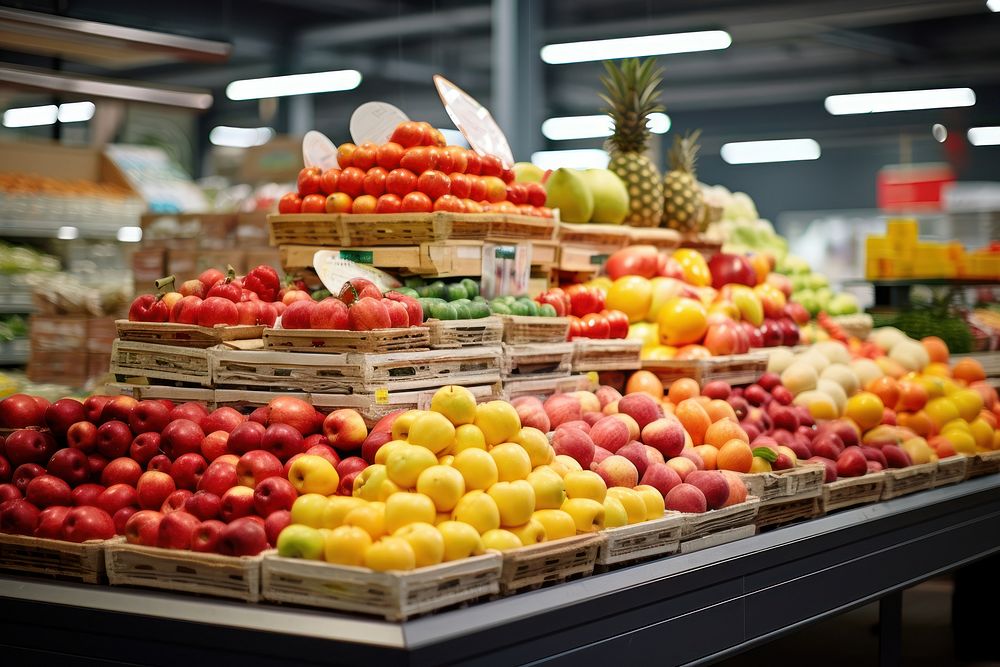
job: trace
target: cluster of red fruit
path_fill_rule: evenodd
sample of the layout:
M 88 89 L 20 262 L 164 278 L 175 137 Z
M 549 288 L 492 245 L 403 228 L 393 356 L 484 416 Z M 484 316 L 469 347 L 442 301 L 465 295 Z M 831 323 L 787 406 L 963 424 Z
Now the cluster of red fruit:
M 629 326 L 628 315 L 618 310 L 605 308 L 605 292 L 599 288 L 575 284 L 565 288 L 551 288 L 535 297 L 535 301 L 541 304 L 550 304 L 555 308 L 557 316 L 570 316 L 569 341 L 578 338 L 605 339 L 623 339 L 628 336 Z
M 276 543 L 277 536 L 290 522 L 292 505 L 301 492 L 293 467 L 323 466 L 339 495 L 351 495 L 355 478 L 368 464 L 358 456 L 340 456 L 360 448 L 369 433 L 359 413 L 345 408 L 324 416 L 303 400 L 280 396 L 247 417 L 229 406 L 210 412 L 198 402 L 175 405 L 167 400 L 138 400 L 125 396 L 91 396 L 84 402 L 64 398 L 51 404 L 42 398 L 17 393 L 0 402 L 0 426 L 18 429 L 0 441 L 0 532 L 79 542 L 125 535 L 130 543 L 236 556 L 254 555 Z
M 281 324 L 283 329 L 332 329 L 362 331 L 389 328 L 403 328 L 423 324 L 423 311 L 419 302 L 414 298 L 392 291 L 383 294 L 375 284 L 365 278 L 354 278 L 345 283 L 337 297 L 328 297 L 320 301 L 302 300 L 291 304 L 283 312 Z
M 446 146 L 443 135 L 428 123 L 407 121 L 398 125 L 387 143 L 342 144 L 338 149 L 338 169 L 321 170 L 317 167 L 306 167 L 299 173 L 296 192 L 287 193 L 279 200 L 278 213 L 424 213 L 434 211 L 461 213 L 495 212 L 552 218 L 552 211 L 545 207 L 546 191 L 541 183 L 515 183 L 512 170 L 504 169 L 499 158 L 493 155 L 485 155 L 457 146 Z

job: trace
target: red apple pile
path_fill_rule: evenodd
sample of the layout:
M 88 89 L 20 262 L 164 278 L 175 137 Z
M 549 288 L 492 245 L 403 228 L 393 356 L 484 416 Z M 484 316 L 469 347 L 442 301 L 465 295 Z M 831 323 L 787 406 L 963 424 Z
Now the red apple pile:
M 298 175 L 297 192 L 286 193 L 279 201 L 279 213 L 424 213 L 434 211 L 461 213 L 496 212 L 552 218 L 552 211 L 545 206 L 546 194 L 543 184 L 515 182 L 513 171 L 504 168 L 496 155 L 485 155 L 457 146 L 447 146 L 443 135 L 428 123 L 407 121 L 396 126 L 388 143 L 341 144 L 338 150 L 339 169 L 304 168 Z
M 291 506 L 301 491 L 289 472 L 299 459 L 299 468 L 326 467 L 326 480 L 339 495 L 352 495 L 354 478 L 368 463 L 349 453 L 359 449 L 369 436 L 364 420 L 355 410 L 341 409 L 324 416 L 308 403 L 293 397 L 279 397 L 247 416 L 228 406 L 211 411 L 196 402 L 175 404 L 167 400 L 138 400 L 125 396 L 91 396 L 83 402 L 65 398 L 50 404 L 45 399 L 17 394 L 0 401 L 0 427 L 17 429 L 0 442 L 0 532 L 79 542 L 124 535 L 130 543 L 236 556 L 254 555 L 274 544 L 279 533 L 290 521 Z
M 415 298 L 392 291 L 384 293 L 372 282 L 363 278 L 354 278 L 344 284 L 337 297 L 328 297 L 318 302 L 308 299 L 298 300 L 287 307 L 281 316 L 281 329 L 332 329 L 362 331 L 389 328 L 403 328 L 420 325 L 423 321 L 423 309 Z

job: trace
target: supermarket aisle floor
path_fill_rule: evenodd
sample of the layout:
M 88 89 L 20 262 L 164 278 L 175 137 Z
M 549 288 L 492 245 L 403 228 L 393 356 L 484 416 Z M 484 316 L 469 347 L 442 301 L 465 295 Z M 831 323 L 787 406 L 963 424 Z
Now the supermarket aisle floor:
M 793 634 L 716 664 L 726 667 L 801 667 L 805 665 L 812 667 L 878 667 L 878 638 L 877 634 L 878 604 L 871 604 L 802 629 Z M 902 666 L 907 667 L 999 667 L 1000 662 L 964 661 L 956 659 L 951 628 L 951 606 L 952 584 L 950 578 L 938 578 L 904 591 L 903 607 Z

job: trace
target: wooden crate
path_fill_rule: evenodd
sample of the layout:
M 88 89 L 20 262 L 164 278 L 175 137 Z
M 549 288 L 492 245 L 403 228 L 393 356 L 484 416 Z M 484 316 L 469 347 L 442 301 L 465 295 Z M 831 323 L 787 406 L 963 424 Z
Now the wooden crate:
M 525 396 L 535 396 L 542 400 L 556 393 L 567 393 L 575 391 L 592 391 L 596 389 L 596 384 L 590 375 L 573 375 L 562 378 L 528 379 L 503 381 L 505 399 L 509 401 Z
M 574 349 L 574 344 L 567 342 L 562 343 L 503 345 L 502 370 L 502 375 L 505 380 L 538 377 L 567 377 L 570 373 Z
M 510 344 L 539 343 L 558 343 L 565 342 L 568 336 L 570 320 L 566 317 L 552 317 L 505 315 L 499 315 L 504 327 L 503 342 Z
M 966 477 L 968 461 L 968 457 L 961 454 L 955 455 L 938 460 L 937 465 L 937 471 L 934 479 L 933 486 L 935 488 L 963 481 Z
M 472 346 L 499 345 L 503 336 L 503 323 L 496 315 L 483 318 L 455 320 L 442 320 L 432 319 L 424 322 L 429 332 L 430 348 L 441 349 Z
M 503 562 L 500 578 L 500 593 L 507 594 L 538 588 L 542 586 L 592 574 L 600 546 L 604 539 L 603 535 L 596 533 L 588 533 L 502 552 Z
M 260 339 L 265 327 L 244 325 L 208 327 L 175 323 L 133 322 L 122 319 L 115 322 L 119 340 L 197 348 L 206 348 L 230 341 Z
M 596 559 L 596 565 L 600 567 L 629 564 L 654 557 L 660 557 L 674 553 L 679 549 L 683 520 L 682 514 L 670 513 L 662 518 L 625 526 L 605 529 L 602 533 L 605 538 L 600 545 Z
M 683 514 L 681 538 L 684 541 L 690 540 L 733 528 L 752 524 L 760 505 L 760 499 L 749 495 L 744 502 L 725 507 L 696 514 Z
M 755 524 L 758 529 L 787 524 L 798 520 L 819 517 L 822 513 L 822 495 L 808 497 L 780 498 L 761 504 L 755 519 Z
M 986 452 L 981 452 L 968 456 L 966 478 L 967 479 L 985 475 L 1000 472 L 1000 450 Z
M 11 572 L 44 575 L 51 577 L 88 583 L 103 583 L 107 581 L 105 566 L 104 549 L 115 540 L 95 540 L 82 543 L 75 543 L 66 541 L 0 533 L 0 570 Z
M 559 222 L 556 235 L 560 245 L 572 244 L 613 251 L 631 244 L 632 240 L 630 228 L 622 225 L 586 224 L 575 224 Z
M 642 341 L 630 339 L 609 339 L 605 340 L 591 339 L 574 339 L 573 344 L 574 348 L 572 366 L 573 372 L 601 371 L 612 370 L 635 370 L 642 367 L 641 355 Z
M 675 230 L 663 228 L 649 228 L 629 227 L 628 230 L 631 244 L 642 245 L 652 245 L 661 250 L 672 250 L 678 248 L 681 243 L 681 234 Z
M 212 363 L 212 353 L 208 349 L 119 340 L 113 344 L 110 372 L 118 377 L 118 381 L 124 381 L 128 378 L 143 378 L 161 383 L 172 382 L 209 387 L 213 386 Z
M 937 462 L 913 465 L 903 468 L 890 468 L 883 471 L 885 478 L 881 499 L 886 500 L 916 492 L 933 488 L 937 470 Z
M 206 406 L 210 410 L 215 410 L 215 391 L 209 388 L 177 387 L 165 385 L 115 383 L 111 383 L 106 386 L 117 394 L 127 395 L 139 400 L 167 399 L 172 401 L 176 404 L 187 402 L 196 402 Z
M 247 602 L 257 602 L 260 598 L 260 572 L 262 556 L 235 557 L 121 543 L 117 543 L 108 547 L 105 554 L 108 580 L 111 585 L 136 586 L 174 591 L 179 591 L 241 600 Z
M 885 476 L 883 472 L 866 474 L 859 477 L 850 477 L 823 484 L 822 501 L 822 510 L 824 514 L 836 510 L 879 501 L 885 484 Z
M 748 494 L 760 498 L 762 505 L 771 500 L 795 496 L 800 497 L 816 497 L 822 495 L 822 488 L 825 472 L 825 468 L 821 465 L 804 464 L 791 469 L 759 473 L 745 473 L 739 474 L 747 488 Z
M 385 269 L 403 270 L 407 273 L 434 275 L 438 277 L 481 275 L 483 245 L 482 241 L 442 241 L 409 246 L 376 246 L 368 248 L 339 248 L 339 256 L 344 259 Z M 313 268 L 315 252 L 319 250 L 338 250 L 330 247 L 298 245 L 282 245 L 280 249 L 282 265 L 287 272 L 300 271 L 307 268 Z
M 722 529 L 703 536 L 681 540 L 679 547 L 680 553 L 686 554 L 753 536 L 756 532 L 757 528 L 754 523 Z
M 366 331 L 355 331 L 324 329 L 276 329 L 268 328 L 263 330 L 264 349 L 287 352 L 330 353 L 334 354 L 347 353 L 403 352 L 428 349 L 430 344 L 429 333 L 427 327 L 413 326 L 414 327 L 381 329 Z
M 287 214 L 269 215 L 270 244 L 274 246 L 298 244 L 302 245 L 344 247 L 389 246 L 408 246 L 431 242 L 453 240 L 484 240 L 489 234 L 491 222 L 498 217 L 494 214 L 459 214 L 443 212 L 427 213 L 371 214 Z
M 398 621 L 498 593 L 502 559 L 498 552 L 491 553 L 404 572 L 377 572 L 364 568 L 287 558 L 269 554 L 264 557 L 262 568 L 262 592 L 264 598 L 271 601 L 378 615 L 390 621 Z
M 557 268 L 559 261 L 559 246 L 557 242 L 543 241 L 531 241 L 531 265 L 533 269 L 540 269 L 547 270 Z
M 680 247 L 692 249 L 699 251 L 707 259 L 721 251 L 722 242 L 718 240 L 711 240 L 701 234 L 681 234 Z
M 550 241 L 554 238 L 556 231 L 556 223 L 554 219 L 514 214 L 488 214 L 490 218 L 487 240 L 500 242 L 530 240 L 535 241 Z
M 671 383 L 675 380 L 685 377 L 694 379 L 703 385 L 715 380 L 721 380 L 733 385 L 749 384 L 754 382 L 767 370 L 768 352 L 751 352 L 746 354 L 720 356 L 703 359 L 679 360 L 643 360 L 642 368 L 651 371 L 657 375 L 664 384 Z

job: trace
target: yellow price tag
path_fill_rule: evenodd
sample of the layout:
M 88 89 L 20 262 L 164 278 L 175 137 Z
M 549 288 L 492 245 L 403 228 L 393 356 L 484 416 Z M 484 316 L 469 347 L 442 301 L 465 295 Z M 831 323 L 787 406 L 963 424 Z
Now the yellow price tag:
M 595 371 L 591 371 L 587 373 L 587 375 L 591 382 L 595 385 L 599 385 L 600 381 L 599 374 Z
M 375 390 L 375 400 L 376 404 L 381 405 L 387 405 L 389 402 L 389 390 L 386 388 L 380 388 Z

